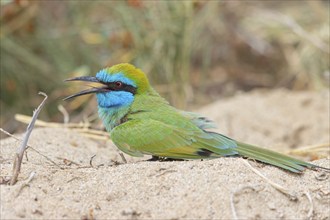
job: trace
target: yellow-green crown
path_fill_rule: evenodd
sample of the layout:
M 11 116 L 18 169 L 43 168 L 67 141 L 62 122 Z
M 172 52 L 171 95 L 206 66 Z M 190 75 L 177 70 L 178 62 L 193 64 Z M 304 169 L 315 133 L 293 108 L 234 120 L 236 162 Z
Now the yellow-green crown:
M 147 91 L 150 87 L 149 82 L 147 77 L 143 71 L 128 63 L 122 63 L 107 68 L 105 69 L 107 73 L 112 75 L 117 74 L 122 74 L 129 80 L 133 81 L 137 88 L 137 94 L 141 94 Z

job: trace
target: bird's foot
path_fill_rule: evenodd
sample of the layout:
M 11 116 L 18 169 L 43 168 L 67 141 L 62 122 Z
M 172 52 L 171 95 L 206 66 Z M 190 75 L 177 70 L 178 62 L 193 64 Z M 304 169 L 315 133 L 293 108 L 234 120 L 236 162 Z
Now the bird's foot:
M 145 161 L 159 161 L 160 159 L 160 157 L 156 156 L 151 156 L 153 157 Z
M 155 156 L 151 156 L 153 157 L 147 160 L 148 161 L 157 161 L 161 162 L 176 161 L 186 161 L 183 159 L 176 159 L 164 157 Z

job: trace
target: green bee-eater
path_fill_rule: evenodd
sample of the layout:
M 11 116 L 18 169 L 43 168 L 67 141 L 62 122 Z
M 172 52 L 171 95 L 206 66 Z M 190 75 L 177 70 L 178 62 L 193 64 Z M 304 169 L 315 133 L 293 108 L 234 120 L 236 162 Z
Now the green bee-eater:
M 96 77 L 86 76 L 68 79 L 67 81 L 83 81 L 99 83 L 100 86 L 85 90 L 65 98 L 67 99 L 92 93 L 96 93 L 98 106 L 98 113 L 114 144 L 122 151 L 132 156 L 142 156 L 145 154 L 160 157 L 179 159 L 192 159 L 215 158 L 223 156 L 240 156 L 249 158 L 279 167 L 297 173 L 303 171 L 305 167 L 310 168 L 314 168 L 319 167 L 310 163 L 287 156 L 273 151 L 236 141 L 221 134 L 205 130 L 214 126 L 213 123 L 203 117 L 193 113 L 181 111 L 173 107 L 151 87 L 146 76 L 141 70 L 130 64 L 123 63 L 102 70 L 97 73 Z

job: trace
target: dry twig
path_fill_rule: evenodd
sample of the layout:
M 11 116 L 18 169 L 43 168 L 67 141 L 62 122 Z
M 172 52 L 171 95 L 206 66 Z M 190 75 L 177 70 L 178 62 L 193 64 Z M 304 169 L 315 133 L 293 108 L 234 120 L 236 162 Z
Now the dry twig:
M 17 193 L 15 197 L 18 197 L 19 195 L 22 191 L 24 187 L 29 186 L 29 184 L 32 180 L 34 177 L 36 173 L 34 171 L 32 172 L 31 173 L 29 177 L 26 182 L 22 184 Z
M 291 154 L 300 156 L 304 156 L 317 155 L 319 159 L 320 158 L 324 158 L 329 157 L 330 153 L 330 143 L 321 143 L 323 144 L 312 145 L 298 148 L 287 151 L 286 154 Z
M 313 215 L 314 211 L 314 206 L 312 198 L 309 192 L 307 191 L 304 192 L 304 193 L 309 201 L 310 205 L 310 209 L 307 216 L 307 219 L 312 220 Z
M 54 165 L 60 168 L 60 169 L 64 169 L 62 167 L 57 164 L 52 160 L 48 157 L 37 150 L 30 145 L 28 144 L 25 146 L 27 146 L 26 150 L 29 149 L 33 150 L 34 151 L 38 154 L 42 156 L 47 160 L 53 164 Z M 19 138 L 18 138 L 12 134 L 1 128 L 0 127 L 0 131 L 13 138 L 17 140 L 22 142 L 23 140 Z
M 89 163 L 92 168 L 93 166 L 92 162 L 93 160 L 96 155 L 97 154 L 93 155 L 90 159 L 90 162 Z
M 84 123 L 69 123 L 64 126 L 62 123 L 48 122 L 47 122 L 40 120 L 36 120 L 35 123 L 35 125 L 43 127 L 60 128 L 66 127 L 71 128 L 81 128 L 86 126 L 82 124 Z M 20 114 L 16 114 L 15 117 L 16 120 L 23 123 L 27 124 L 30 122 L 31 118 L 30 116 Z
M 64 120 L 64 124 L 67 124 L 69 121 L 69 115 L 65 108 L 61 105 L 58 105 L 58 110 L 63 114 Z
M 14 185 L 17 181 L 17 178 L 19 174 L 23 157 L 24 153 L 24 152 L 26 149 L 28 140 L 31 133 L 33 129 L 34 125 L 39 113 L 41 110 L 45 102 L 48 97 L 45 93 L 41 92 L 37 93 L 45 97 L 41 103 L 36 110 L 33 111 L 33 116 L 31 121 L 28 126 L 22 142 L 21 145 L 17 151 L 17 152 L 15 155 L 13 166 L 13 174 L 11 180 L 10 185 Z
M 246 160 L 242 159 L 245 164 L 254 172 L 265 180 L 273 187 L 277 190 L 286 195 L 292 200 L 295 201 L 297 200 L 297 195 L 296 197 L 295 193 L 291 192 L 287 189 L 280 185 L 274 182 L 269 179 L 256 169 Z
M 65 124 L 61 123 L 47 122 L 40 120 L 36 120 L 36 121 L 35 125 L 43 127 L 58 128 L 68 128 L 78 132 L 90 138 L 101 140 L 109 140 L 110 138 L 108 133 L 103 131 L 98 130 L 90 129 L 90 125 L 88 122 L 84 123 L 67 123 Z M 16 114 L 15 119 L 20 122 L 28 124 L 31 119 L 31 117 L 26 115 Z

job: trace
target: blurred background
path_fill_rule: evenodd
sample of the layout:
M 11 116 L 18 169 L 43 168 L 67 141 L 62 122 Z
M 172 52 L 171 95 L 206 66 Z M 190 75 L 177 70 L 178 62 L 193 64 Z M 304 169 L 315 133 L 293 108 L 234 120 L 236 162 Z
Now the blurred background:
M 70 115 L 70 120 L 74 121 L 95 119 L 96 103 L 93 96 L 84 96 L 69 102 L 61 101 L 64 97 L 82 89 L 81 85 L 63 83 L 64 79 L 75 76 L 93 75 L 103 67 L 124 62 L 132 63 L 144 71 L 158 92 L 169 100 L 172 105 L 185 109 L 195 109 L 218 99 L 234 95 L 238 91 L 246 92 L 256 88 L 273 89 L 283 87 L 293 90 L 321 90 L 329 87 L 329 44 L 329 1 L 203 1 L 199 0 L 183 1 L 149 1 L 137 0 L 115 1 L 59 1 L 1 0 L 1 30 L 0 35 L 1 65 L 1 109 L 0 126 L 11 132 L 17 131 L 22 125 L 14 121 L 15 113 L 31 115 L 43 98 L 36 93 L 42 91 L 48 94 L 49 98 L 39 118 L 46 121 L 63 122 L 63 114 L 58 110 L 61 104 Z

